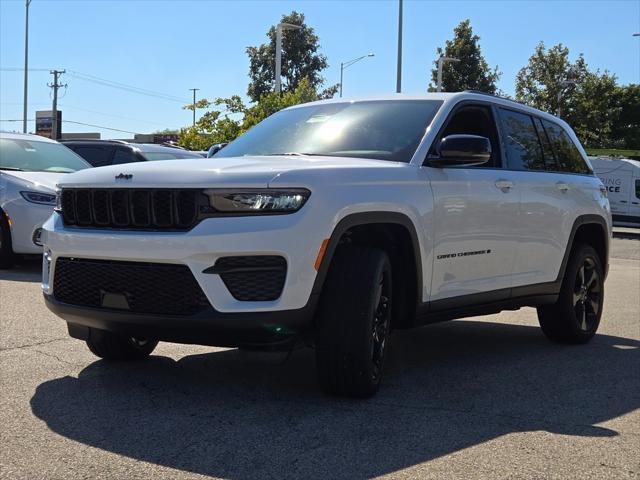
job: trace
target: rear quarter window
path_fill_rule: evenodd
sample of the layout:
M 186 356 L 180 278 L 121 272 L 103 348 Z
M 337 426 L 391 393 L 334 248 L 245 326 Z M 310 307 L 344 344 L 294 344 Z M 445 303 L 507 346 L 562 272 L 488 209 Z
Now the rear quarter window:
M 542 120 L 543 124 L 559 164 L 560 171 L 569 173 L 584 174 L 590 174 L 592 173 L 590 168 L 569 136 L 563 128 L 556 124 L 546 120 Z

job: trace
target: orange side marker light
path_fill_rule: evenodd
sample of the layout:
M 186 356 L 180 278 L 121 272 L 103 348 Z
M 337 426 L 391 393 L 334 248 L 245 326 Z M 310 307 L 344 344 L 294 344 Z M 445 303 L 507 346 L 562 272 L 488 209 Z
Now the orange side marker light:
M 315 270 L 318 271 L 321 265 L 328 245 L 329 239 L 324 239 L 321 244 L 314 266 Z

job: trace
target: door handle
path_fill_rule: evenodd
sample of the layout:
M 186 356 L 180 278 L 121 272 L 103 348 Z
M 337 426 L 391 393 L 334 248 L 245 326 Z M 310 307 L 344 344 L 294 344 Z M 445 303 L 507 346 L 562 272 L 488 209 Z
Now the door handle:
M 564 193 L 565 192 L 569 190 L 569 186 L 567 183 L 561 182 L 557 182 L 556 185 L 557 189 Z
M 513 181 L 501 179 L 495 182 L 496 187 L 506 193 L 512 189 L 514 185 Z

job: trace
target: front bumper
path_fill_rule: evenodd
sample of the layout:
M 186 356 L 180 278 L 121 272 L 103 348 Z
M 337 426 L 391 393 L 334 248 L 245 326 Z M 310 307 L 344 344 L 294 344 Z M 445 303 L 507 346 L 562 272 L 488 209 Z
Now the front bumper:
M 87 341 L 90 334 L 90 328 L 104 330 L 126 336 L 172 342 L 227 347 L 241 347 L 286 348 L 309 331 L 318 296 L 312 296 L 305 307 L 295 310 L 251 313 L 222 313 L 213 309 L 191 316 L 151 315 L 69 305 L 57 301 L 50 295 L 44 294 L 45 304 L 50 310 L 68 323 L 70 336 Z
M 33 243 L 34 232 L 41 227 L 51 215 L 53 211 L 53 206 L 34 204 L 20 198 L 12 202 L 5 204 L 3 208 L 8 216 L 11 220 L 11 230 L 12 248 L 15 253 L 22 254 L 42 254 L 42 247 Z
M 43 277 L 43 290 L 46 295 L 54 295 L 53 289 L 57 258 L 63 257 L 130 262 L 163 263 L 187 266 L 215 311 L 223 313 L 249 313 L 300 310 L 308 304 L 317 274 L 314 265 L 322 241 L 327 235 L 309 215 L 299 214 L 259 217 L 213 218 L 204 220 L 188 232 L 162 232 L 105 230 L 68 227 L 64 225 L 60 215 L 56 213 L 45 223 L 43 239 L 49 262 L 45 267 Z M 286 279 L 280 297 L 272 301 L 243 301 L 235 299 L 218 274 L 203 273 L 212 267 L 219 258 L 231 256 L 250 256 L 273 255 L 284 257 L 287 265 Z

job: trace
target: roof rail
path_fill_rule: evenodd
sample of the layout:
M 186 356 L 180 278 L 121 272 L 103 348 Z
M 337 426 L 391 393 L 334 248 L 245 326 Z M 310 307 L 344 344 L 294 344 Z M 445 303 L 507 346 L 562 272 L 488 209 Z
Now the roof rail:
M 105 139 L 85 138 L 69 138 L 65 139 L 61 139 L 61 142 L 82 141 L 80 142 L 95 142 L 99 143 L 108 142 L 117 143 L 121 144 L 128 145 L 132 143 L 124 140 L 112 139 Z
M 485 95 L 497 98 L 515 103 L 529 107 L 531 107 L 517 100 L 507 97 L 506 97 L 493 93 L 486 92 L 478 90 L 468 89 L 469 90 L 464 90 L 463 93 L 471 93 Z

